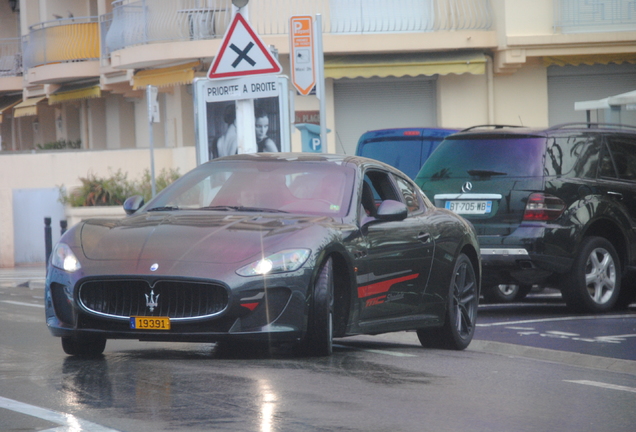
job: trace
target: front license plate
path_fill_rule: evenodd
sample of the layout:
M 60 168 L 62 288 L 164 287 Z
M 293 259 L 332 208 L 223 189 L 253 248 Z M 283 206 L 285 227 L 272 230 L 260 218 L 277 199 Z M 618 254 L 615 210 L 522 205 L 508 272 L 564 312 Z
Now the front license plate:
M 130 318 L 130 328 L 137 330 L 170 330 L 170 321 L 169 317 L 141 317 L 135 316 Z
M 492 212 L 492 201 L 480 200 L 465 200 L 461 201 L 446 201 L 445 208 L 459 214 L 486 214 Z

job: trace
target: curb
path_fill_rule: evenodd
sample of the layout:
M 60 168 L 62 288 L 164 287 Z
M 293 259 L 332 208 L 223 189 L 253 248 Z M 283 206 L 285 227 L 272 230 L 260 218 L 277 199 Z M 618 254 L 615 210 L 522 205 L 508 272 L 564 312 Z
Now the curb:
M 491 341 L 477 340 L 473 340 L 467 350 L 496 354 L 514 356 L 565 364 L 575 366 L 607 371 L 636 375 L 636 361 L 624 360 L 591 355 L 524 346 Z

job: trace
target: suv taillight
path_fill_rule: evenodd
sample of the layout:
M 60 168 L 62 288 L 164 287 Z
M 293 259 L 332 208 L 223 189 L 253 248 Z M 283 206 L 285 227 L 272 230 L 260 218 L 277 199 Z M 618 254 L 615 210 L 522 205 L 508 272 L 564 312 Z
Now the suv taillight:
M 523 221 L 549 221 L 557 219 L 565 209 L 565 203 L 557 197 L 541 193 L 534 193 L 529 196 L 523 217 Z

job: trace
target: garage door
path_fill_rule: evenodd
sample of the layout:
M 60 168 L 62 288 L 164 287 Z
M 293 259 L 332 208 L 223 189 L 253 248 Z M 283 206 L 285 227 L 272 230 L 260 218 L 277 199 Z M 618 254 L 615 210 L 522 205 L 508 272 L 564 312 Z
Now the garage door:
M 562 123 L 573 122 L 586 122 L 586 111 L 574 111 L 574 102 L 596 100 L 636 90 L 636 65 L 626 64 L 562 66 L 549 66 L 548 71 L 548 100 L 549 122 L 551 126 Z
M 436 110 L 436 80 L 432 78 L 384 78 L 370 79 L 358 78 L 356 79 L 338 79 L 334 85 L 336 147 L 336 153 L 354 154 L 358 140 L 362 134 L 370 130 L 404 127 L 437 127 Z

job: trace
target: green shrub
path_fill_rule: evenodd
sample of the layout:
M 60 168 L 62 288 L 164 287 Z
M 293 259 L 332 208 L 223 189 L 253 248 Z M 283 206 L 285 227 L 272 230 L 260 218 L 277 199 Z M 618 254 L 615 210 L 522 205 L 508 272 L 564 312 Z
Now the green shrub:
M 46 143 L 42 145 L 37 143 L 37 148 L 42 150 L 59 149 L 81 149 L 81 140 L 72 141 L 68 140 L 59 140 L 52 142 Z
M 92 173 L 79 179 L 83 185 L 68 192 L 63 185 L 59 187 L 60 193 L 59 201 L 63 204 L 74 207 L 91 206 L 111 206 L 122 205 L 126 198 L 135 195 L 142 195 L 146 203 L 152 196 L 151 176 L 150 171 L 146 169 L 140 180 L 136 181 L 128 180 L 127 175 L 119 170 L 107 177 L 99 177 Z M 159 192 L 179 177 L 178 170 L 163 170 L 155 178 L 156 192 Z

